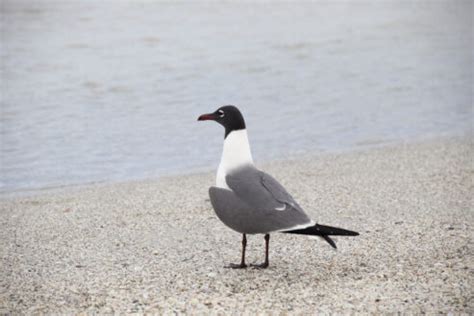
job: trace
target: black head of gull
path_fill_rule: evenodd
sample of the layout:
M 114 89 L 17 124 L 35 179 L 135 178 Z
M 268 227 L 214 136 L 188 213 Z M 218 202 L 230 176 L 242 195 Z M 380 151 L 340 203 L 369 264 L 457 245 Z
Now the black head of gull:
M 213 113 L 204 114 L 198 117 L 198 121 L 213 120 L 225 127 L 225 137 L 233 131 L 246 129 L 245 121 L 239 109 L 232 105 L 227 105 L 219 108 Z

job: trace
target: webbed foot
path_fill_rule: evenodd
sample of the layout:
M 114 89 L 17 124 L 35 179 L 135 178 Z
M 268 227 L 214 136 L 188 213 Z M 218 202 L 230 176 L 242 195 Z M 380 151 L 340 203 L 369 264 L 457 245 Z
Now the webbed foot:
M 269 267 L 269 263 L 267 262 L 263 262 L 265 263 L 257 264 L 251 264 L 252 269 L 253 268 L 260 269 L 264 269 Z
M 231 263 L 229 265 L 225 266 L 225 268 L 236 269 L 243 269 L 249 267 L 244 263 L 237 264 Z

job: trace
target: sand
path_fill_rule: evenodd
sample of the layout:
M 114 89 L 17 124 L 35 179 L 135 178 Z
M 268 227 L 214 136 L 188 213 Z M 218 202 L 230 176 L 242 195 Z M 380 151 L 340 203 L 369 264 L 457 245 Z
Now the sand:
M 335 238 L 338 246 L 337 252 L 323 241 L 295 235 L 273 234 L 271 238 L 270 267 L 265 270 L 253 269 L 239 270 L 225 269 L 225 264 L 239 261 L 241 236 L 224 226 L 215 216 L 208 199 L 207 188 L 215 182 L 213 172 L 143 181 L 62 189 L 17 197 L 1 197 L 0 202 L 0 314 L 37 313 L 127 313 L 131 312 L 182 313 L 222 312 L 230 314 L 262 312 L 304 313 L 403 312 L 409 313 L 458 312 L 474 313 L 474 267 L 473 146 L 468 138 L 432 140 L 345 153 L 316 155 L 258 165 L 280 180 L 314 219 L 321 223 L 359 231 L 361 236 Z M 264 255 L 263 235 L 249 236 L 247 261 L 251 263 L 262 262 Z

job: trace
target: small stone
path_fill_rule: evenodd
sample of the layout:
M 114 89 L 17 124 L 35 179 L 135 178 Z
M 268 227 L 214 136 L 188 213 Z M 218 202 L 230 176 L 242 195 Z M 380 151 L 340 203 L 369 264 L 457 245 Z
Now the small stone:
M 210 272 L 207 276 L 211 278 L 215 278 L 216 277 L 216 273 L 214 272 Z

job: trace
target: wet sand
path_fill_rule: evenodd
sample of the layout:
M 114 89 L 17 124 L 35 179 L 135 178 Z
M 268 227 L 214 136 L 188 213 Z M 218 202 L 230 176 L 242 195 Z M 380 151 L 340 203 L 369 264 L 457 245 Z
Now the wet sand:
M 336 238 L 337 252 L 322 240 L 283 234 L 272 234 L 269 269 L 230 270 L 223 267 L 230 262 L 239 262 L 241 236 L 225 227 L 215 216 L 208 199 L 207 190 L 214 182 L 214 173 L 196 174 L 145 181 L 71 188 L 43 192 L 25 197 L 0 197 L 0 313 L 16 314 L 20 313 L 201 312 L 283 312 L 294 313 L 365 312 L 384 313 L 401 311 L 408 313 L 459 312 L 474 313 L 474 273 L 473 146 L 468 138 L 435 140 L 370 149 L 355 152 L 302 157 L 294 160 L 259 164 L 283 183 L 310 215 L 318 222 L 358 231 L 362 234 L 354 238 Z M 264 255 L 263 235 L 249 236 L 247 258 L 249 263 L 262 262 Z

